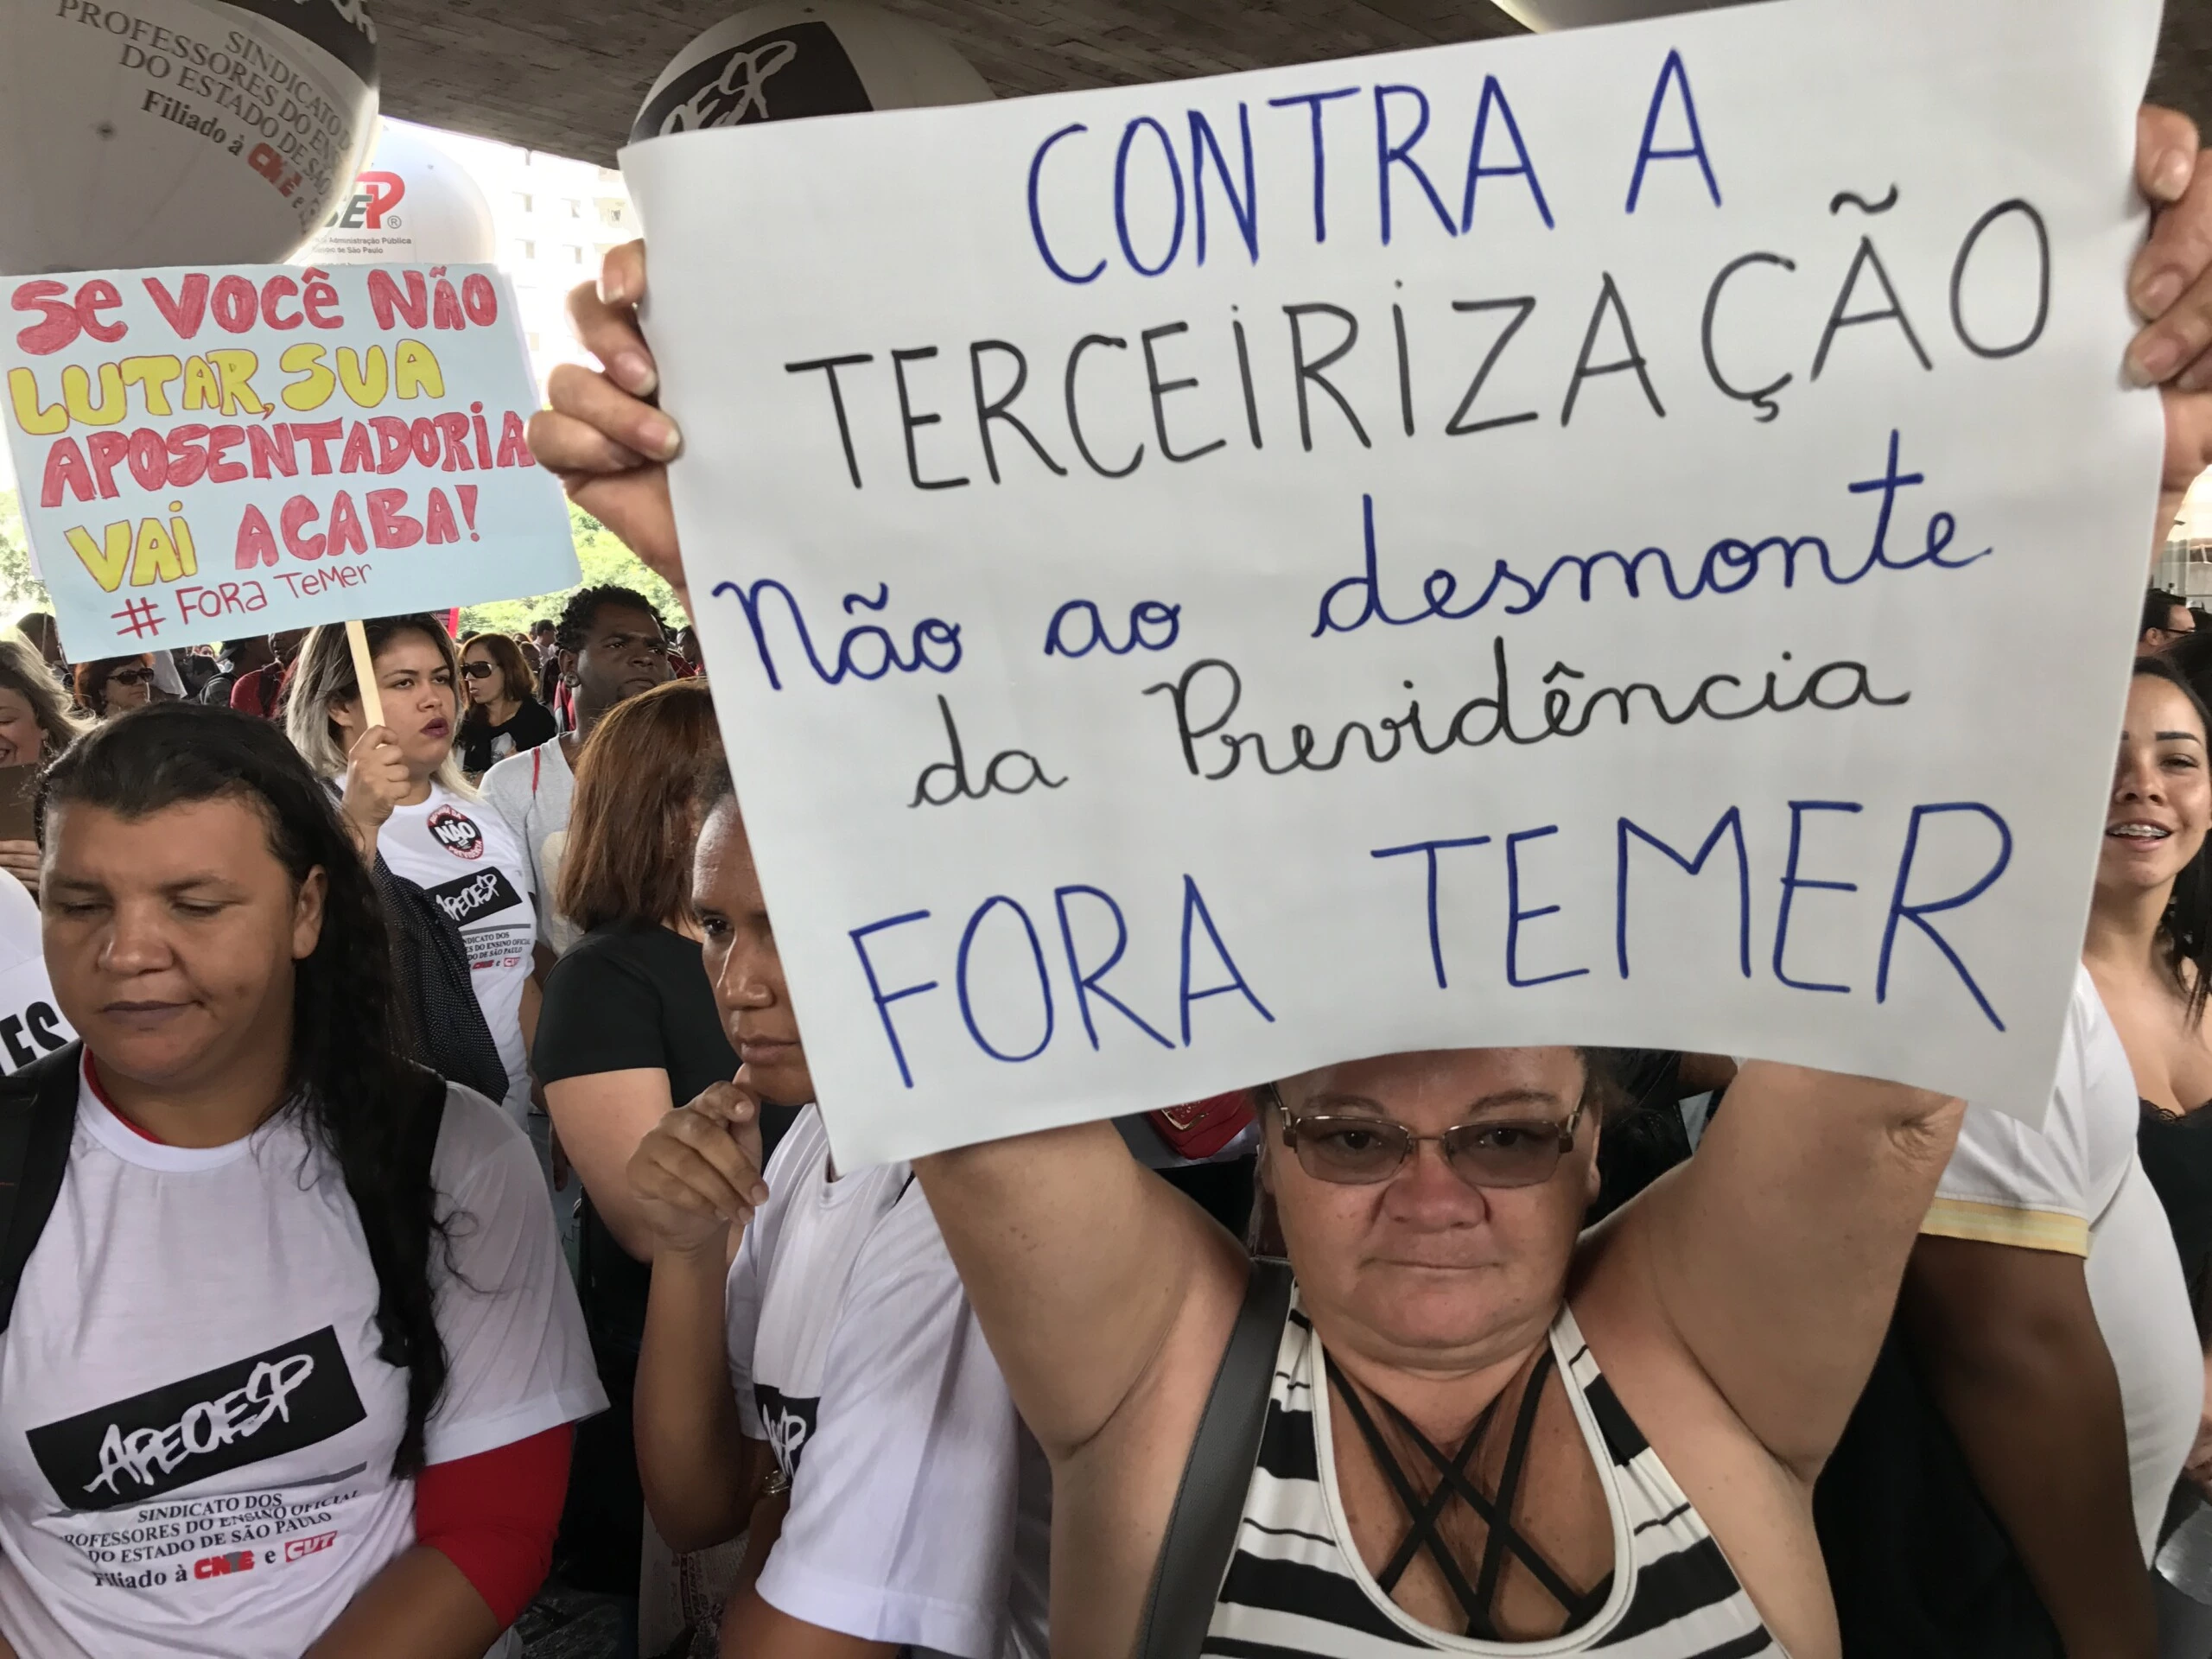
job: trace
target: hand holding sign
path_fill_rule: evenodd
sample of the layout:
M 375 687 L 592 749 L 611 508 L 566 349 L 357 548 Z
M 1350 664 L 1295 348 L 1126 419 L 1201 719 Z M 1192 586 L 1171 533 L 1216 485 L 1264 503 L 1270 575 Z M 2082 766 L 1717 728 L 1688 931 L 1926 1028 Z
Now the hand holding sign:
M 350 748 L 341 799 L 341 809 L 365 855 L 373 857 L 378 833 L 415 785 L 394 731 L 380 723 L 370 725 Z M 373 680 L 363 680 L 364 686 L 373 687 Z
M 2149 321 L 2128 347 L 2127 372 L 2138 384 L 2163 386 L 2167 437 L 2156 540 L 2161 546 L 2189 488 L 2212 461 L 2212 272 L 2206 269 L 2208 219 L 2212 219 L 2212 153 L 2201 149 L 2195 124 L 2172 111 L 2145 108 L 2139 117 L 2136 171 L 2139 188 L 2157 207 L 2151 236 L 2133 263 L 2127 290 L 2139 315 Z
M 666 463 L 680 450 L 681 438 L 672 421 L 650 402 L 658 388 L 658 370 L 638 324 L 637 308 L 645 291 L 645 244 L 632 242 L 608 251 L 598 285 L 581 284 L 569 296 L 569 310 L 580 340 L 606 367 L 598 374 L 576 365 L 561 365 L 549 378 L 550 409 L 533 416 L 528 433 L 532 448 L 580 505 L 606 524 L 689 604 L 667 485 Z

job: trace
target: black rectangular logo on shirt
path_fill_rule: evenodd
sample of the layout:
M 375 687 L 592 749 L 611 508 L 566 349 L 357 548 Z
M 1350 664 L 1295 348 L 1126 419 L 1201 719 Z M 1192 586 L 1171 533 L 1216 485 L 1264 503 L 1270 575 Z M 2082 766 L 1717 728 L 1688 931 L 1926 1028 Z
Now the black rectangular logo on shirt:
M 319 1443 L 364 1421 L 365 1414 L 333 1326 L 327 1327 L 250 1357 L 78 1415 L 30 1429 L 26 1437 L 37 1462 L 64 1504 L 74 1510 L 105 1510 L 144 1503 L 201 1479 Z
M 501 869 L 494 867 L 427 889 L 428 893 L 457 927 L 464 929 L 482 918 L 523 903 L 522 896 Z
M 813 1435 L 818 1415 L 819 1398 L 789 1397 L 770 1384 L 754 1382 L 755 1406 L 782 1472 L 787 1479 L 795 1478 L 806 1443 Z

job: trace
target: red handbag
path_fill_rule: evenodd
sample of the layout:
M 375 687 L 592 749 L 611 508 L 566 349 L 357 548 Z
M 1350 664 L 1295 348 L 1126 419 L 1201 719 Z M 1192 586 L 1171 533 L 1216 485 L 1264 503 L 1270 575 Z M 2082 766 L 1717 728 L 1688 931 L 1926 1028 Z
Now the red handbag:
M 1192 1160 L 1202 1160 L 1219 1152 L 1255 1121 L 1255 1110 L 1251 1090 L 1237 1090 L 1185 1105 L 1155 1109 L 1145 1115 L 1152 1128 L 1177 1155 Z

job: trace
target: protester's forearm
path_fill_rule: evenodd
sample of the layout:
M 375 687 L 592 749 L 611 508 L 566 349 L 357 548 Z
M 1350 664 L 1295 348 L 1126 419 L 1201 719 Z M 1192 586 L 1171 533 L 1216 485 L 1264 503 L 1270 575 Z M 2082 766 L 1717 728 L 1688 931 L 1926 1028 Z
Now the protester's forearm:
M 737 1572 L 729 1582 L 724 1599 L 727 1605 L 753 1590 L 781 1532 L 789 1508 L 789 1491 L 761 1498 L 754 1504 L 746 1532 L 746 1546 Z
M 887 1659 L 901 1650 L 897 1644 L 872 1641 L 794 1618 L 762 1599 L 754 1588 L 733 1592 L 725 1608 L 720 1649 L 722 1659 Z
M 1756 1061 L 1745 1065 L 1693 1157 L 1623 1210 L 1613 1236 L 1649 1251 L 1649 1283 L 1626 1318 L 1647 1303 L 1694 1355 L 1742 1422 L 1780 1462 L 1809 1488 L 1843 1432 L 1893 1315 L 1899 1279 L 1955 1139 L 1961 1106 L 1907 1087 Z
M 410 1659 L 479 1659 L 501 1633 L 497 1616 L 450 1559 L 435 1548 L 416 1545 L 393 1560 L 356 1594 L 339 1618 L 308 1650 L 305 1659 L 385 1659 L 404 1653 Z
M 566 1156 L 582 1179 L 596 1215 L 624 1250 L 637 1261 L 651 1262 L 655 1236 L 640 1198 L 630 1187 L 627 1166 L 645 1135 L 668 1113 L 673 1104 L 667 1072 L 656 1066 L 560 1078 L 545 1085 L 546 1103 Z
M 1203 1313 L 1217 1319 L 1224 1339 L 1248 1269 L 1241 1246 L 1187 1200 L 1135 1162 L 1111 1124 L 1101 1122 L 1008 1138 L 923 1158 L 914 1164 L 969 1299 L 1023 1418 L 1047 1452 L 1058 1458 L 1089 1442 L 1128 1396 L 1190 1306 L 1192 1285 L 1208 1279 L 1224 1290 Z
M 655 1255 L 645 1337 L 636 1376 L 633 1417 L 635 1449 L 646 1504 L 659 1533 L 677 1551 L 702 1548 L 728 1540 L 744 1528 L 754 1494 L 756 1461 L 742 1431 L 726 1366 L 723 1250 L 718 1240 L 710 1250 L 695 1255 L 664 1250 Z
M 2134 1522 L 2123 1406 L 2117 1376 L 2083 1290 L 2078 1299 L 2027 1300 L 2004 1285 L 1955 1269 L 1975 1251 L 2031 1257 L 2035 1253 L 1948 1239 L 1926 1239 L 1916 1251 L 1904 1302 L 1921 1367 L 1986 1501 L 2004 1527 L 2060 1633 L 2068 1659 L 2147 1659 L 2158 1650 L 2153 1602 Z

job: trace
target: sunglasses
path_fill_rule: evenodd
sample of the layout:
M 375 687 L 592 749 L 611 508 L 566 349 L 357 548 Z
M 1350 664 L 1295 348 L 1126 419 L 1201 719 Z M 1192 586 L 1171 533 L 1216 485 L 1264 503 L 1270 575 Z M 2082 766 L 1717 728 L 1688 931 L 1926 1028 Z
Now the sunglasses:
M 1292 1114 L 1272 1084 L 1266 1090 L 1281 1116 L 1283 1141 L 1309 1176 L 1329 1184 L 1361 1185 L 1384 1183 L 1398 1173 L 1424 1141 L 1440 1143 L 1447 1164 L 1464 1182 L 1477 1188 L 1512 1188 L 1541 1185 L 1552 1178 L 1562 1156 L 1573 1147 L 1586 1095 L 1564 1122 L 1489 1120 L 1456 1125 L 1438 1135 L 1421 1135 L 1395 1121 L 1361 1115 Z
M 461 672 L 465 677 L 474 680 L 490 677 L 498 671 L 496 664 L 480 662 L 471 662 L 461 664 Z
M 151 669 L 134 667 L 116 671 L 108 676 L 107 683 L 111 685 L 118 684 L 132 685 L 151 683 L 155 677 Z

